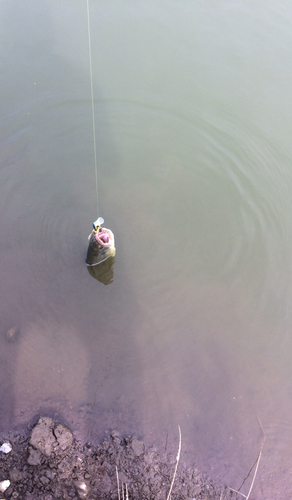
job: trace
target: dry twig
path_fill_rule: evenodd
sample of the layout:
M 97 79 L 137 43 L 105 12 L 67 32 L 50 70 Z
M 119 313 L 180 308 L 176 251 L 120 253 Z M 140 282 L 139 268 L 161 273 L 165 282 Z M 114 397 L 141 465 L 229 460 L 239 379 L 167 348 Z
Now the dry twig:
M 116 465 L 116 474 L 117 478 L 118 492 L 118 500 L 120 500 L 120 492 L 119 479 L 118 470 Z
M 180 426 L 178 426 L 179 432 L 179 446 L 177 455 L 176 459 L 176 463 L 174 473 L 171 484 L 170 489 L 168 494 L 167 499 L 168 500 L 170 499 L 171 493 L 175 479 L 177 471 L 177 469 L 180 457 L 181 447 L 181 431 Z
M 124 486 L 124 484 L 122 480 L 122 485 L 121 489 L 122 493 L 122 500 L 127 500 L 129 500 L 128 491 L 127 482 Z M 116 473 L 118 489 L 118 500 L 121 500 L 120 496 L 120 492 L 119 477 L 117 466 L 116 467 Z M 126 494 L 126 499 L 125 499 L 124 492 L 125 490 Z
M 261 448 L 257 458 L 246 477 L 243 481 L 238 491 L 230 487 L 227 488 L 241 495 L 247 500 L 249 499 L 254 484 L 258 469 L 262 453 L 266 438 L 266 434 L 263 427 L 259 417 L 258 418 L 259 422 L 263 433 L 264 434 L 264 438 L 262 442 Z M 255 467 L 255 469 L 252 481 L 247 495 L 244 495 L 240 490 L 245 482 L 248 478 L 250 474 L 254 467 Z

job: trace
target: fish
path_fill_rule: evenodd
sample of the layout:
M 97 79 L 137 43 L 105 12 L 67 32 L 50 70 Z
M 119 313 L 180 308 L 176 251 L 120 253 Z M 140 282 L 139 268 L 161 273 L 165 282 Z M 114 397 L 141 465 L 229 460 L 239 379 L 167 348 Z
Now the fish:
M 87 269 L 90 275 L 102 284 L 107 285 L 113 282 L 114 278 L 114 269 L 115 257 L 110 256 L 105 260 L 98 265 L 92 266 L 87 266 Z
M 113 232 L 109 229 L 102 227 L 104 220 L 101 216 L 93 224 L 93 229 L 88 238 L 89 241 L 86 259 L 87 266 L 95 266 L 102 263 L 106 260 L 111 257 L 115 257 L 116 252 L 114 236 Z

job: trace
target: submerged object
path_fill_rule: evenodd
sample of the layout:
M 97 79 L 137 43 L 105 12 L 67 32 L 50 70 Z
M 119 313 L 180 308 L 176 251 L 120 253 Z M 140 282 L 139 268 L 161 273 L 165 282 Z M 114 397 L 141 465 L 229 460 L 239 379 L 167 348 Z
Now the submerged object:
M 102 263 L 111 257 L 114 258 L 116 252 L 115 247 L 114 236 L 111 230 L 106 228 L 101 227 L 104 222 L 103 218 L 99 217 L 93 224 L 93 230 L 88 238 L 89 242 L 86 259 L 87 266 L 96 266 Z
M 17 327 L 15 326 L 14 326 L 10 328 L 6 331 L 6 337 L 8 341 L 13 342 L 15 340 L 18 335 L 19 331 Z
M 98 265 L 92 266 L 87 266 L 88 271 L 91 276 L 96 279 L 100 282 L 106 285 L 107 285 L 113 282 L 114 269 L 115 257 L 113 257 L 109 256 L 106 260 L 102 262 Z

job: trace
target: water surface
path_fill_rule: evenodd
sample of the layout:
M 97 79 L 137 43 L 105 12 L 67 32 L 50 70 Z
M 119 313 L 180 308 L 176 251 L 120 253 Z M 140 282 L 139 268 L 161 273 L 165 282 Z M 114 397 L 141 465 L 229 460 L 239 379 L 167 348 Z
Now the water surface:
M 3 429 L 33 422 L 42 413 L 66 421 L 80 438 L 99 441 L 107 430 L 117 428 L 174 452 L 177 445 L 177 423 L 182 427 L 184 460 L 237 489 L 259 453 L 264 429 L 266 440 L 253 498 L 291 498 L 292 436 L 291 243 L 292 184 L 291 169 L 291 76 L 292 9 L 287 2 L 211 1 L 152 1 L 90 2 L 93 71 L 98 159 L 98 200 L 100 213 L 96 214 L 86 6 L 76 1 L 1 1 L 0 6 L 1 95 L 0 246 L 1 268 L 1 425 Z M 113 283 L 107 287 L 90 277 L 84 262 L 89 231 L 99 214 L 115 234 L 117 250 Z M 7 342 L 5 331 L 16 324 L 20 331 L 14 342 Z

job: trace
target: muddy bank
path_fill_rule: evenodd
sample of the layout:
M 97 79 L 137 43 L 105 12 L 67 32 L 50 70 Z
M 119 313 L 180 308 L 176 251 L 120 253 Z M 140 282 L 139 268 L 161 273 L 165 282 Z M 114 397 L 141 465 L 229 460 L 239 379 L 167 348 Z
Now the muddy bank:
M 168 494 L 173 476 L 176 460 L 175 456 L 160 453 L 154 446 L 146 450 L 143 442 L 135 437 L 121 436 L 114 430 L 109 438 L 96 447 L 89 443 L 83 443 L 75 441 L 72 431 L 64 425 L 58 423 L 47 417 L 42 417 L 29 432 L 11 434 L 1 437 L 0 442 L 4 451 L 0 452 L 0 497 L 25 500 L 52 500 L 59 499 L 72 500 L 76 499 L 115 500 L 119 498 L 116 471 L 118 470 L 120 490 L 120 498 L 122 498 L 122 485 L 127 486 L 129 500 L 166 499 Z M 194 468 L 185 467 L 180 462 L 172 491 L 172 499 L 183 500 L 208 500 L 236 498 L 230 491 L 215 485 Z M 10 452 L 9 443 L 13 446 Z

